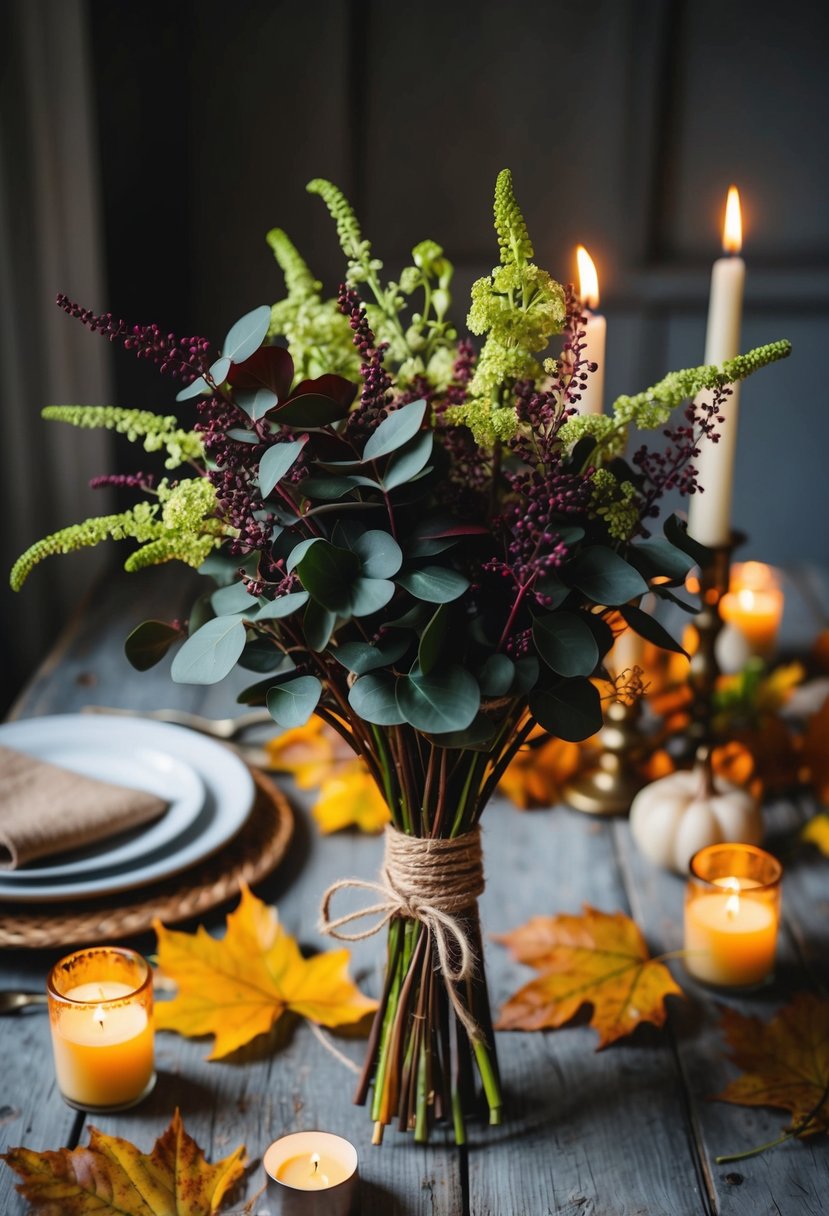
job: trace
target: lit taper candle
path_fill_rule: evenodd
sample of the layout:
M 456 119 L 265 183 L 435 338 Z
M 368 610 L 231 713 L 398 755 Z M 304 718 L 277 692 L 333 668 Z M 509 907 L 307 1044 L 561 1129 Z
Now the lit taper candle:
M 728 545 L 731 534 L 731 509 L 738 420 L 739 385 L 734 384 L 722 410 L 724 421 L 715 427 L 720 439 L 715 443 L 703 438 L 697 460 L 698 481 L 703 490 L 691 496 L 689 507 L 688 533 L 702 544 L 712 547 Z M 724 256 L 714 263 L 711 282 L 704 363 L 719 365 L 739 354 L 745 278 L 745 263 L 739 255 L 742 244 L 742 225 L 739 194 L 733 185 L 728 193 L 723 234 Z
M 586 318 L 585 356 L 588 360 L 597 364 L 597 370 L 589 375 L 578 406 L 580 414 L 599 414 L 603 412 L 606 338 L 606 318 L 595 311 L 599 303 L 599 291 L 597 271 L 594 263 L 584 246 L 579 245 L 576 252 L 579 275 L 579 294 Z

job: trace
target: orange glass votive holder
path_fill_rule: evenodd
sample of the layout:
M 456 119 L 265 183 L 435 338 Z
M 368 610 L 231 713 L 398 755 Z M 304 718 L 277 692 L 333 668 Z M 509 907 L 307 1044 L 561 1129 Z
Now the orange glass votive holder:
M 92 1113 L 126 1109 L 139 1103 L 155 1086 L 152 971 L 144 958 L 132 950 L 116 947 L 99 947 L 80 950 L 59 961 L 46 979 L 51 1034 L 58 1087 L 66 1104 Z
M 764 563 L 750 561 L 737 564 L 732 568 L 729 589 L 720 602 L 720 614 L 729 627 L 741 636 L 748 657 L 755 656 L 768 660 L 774 654 L 784 606 L 784 597 L 775 571 Z
M 754 846 L 738 843 L 711 845 L 697 852 L 690 860 L 690 876 L 686 891 L 685 910 L 684 962 L 687 970 L 695 979 L 720 987 L 748 987 L 760 984 L 771 975 L 774 964 L 779 922 L 782 867 L 775 857 Z

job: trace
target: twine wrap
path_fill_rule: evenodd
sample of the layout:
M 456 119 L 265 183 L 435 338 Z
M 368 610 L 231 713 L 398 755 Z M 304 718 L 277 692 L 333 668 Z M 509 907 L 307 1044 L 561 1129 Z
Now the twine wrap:
M 455 1013 L 473 1041 L 482 1038 L 482 1032 L 456 992 L 454 985 L 472 977 L 476 956 L 466 928 L 460 918 L 463 913 L 475 912 L 475 902 L 485 888 L 479 828 L 452 839 L 409 836 L 392 827 L 385 829 L 385 856 L 378 883 L 356 879 L 339 880 L 326 890 L 322 899 L 319 926 L 321 932 L 339 940 L 353 942 L 365 939 L 379 932 L 396 916 L 422 922 L 430 933 Z M 348 889 L 365 890 L 381 895 L 381 900 L 367 907 L 331 918 L 331 905 L 335 895 Z M 344 931 L 346 926 L 367 917 L 376 917 L 370 926 L 360 931 Z

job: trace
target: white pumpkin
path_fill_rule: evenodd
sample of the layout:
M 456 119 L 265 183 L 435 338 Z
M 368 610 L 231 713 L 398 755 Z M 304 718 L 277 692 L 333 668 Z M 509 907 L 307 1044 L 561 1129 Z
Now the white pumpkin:
M 637 794 L 631 806 L 630 817 L 631 832 L 641 852 L 658 866 L 687 874 L 689 861 L 695 852 L 709 845 L 727 842 L 759 844 L 762 838 L 762 820 L 759 804 L 750 792 L 711 774 L 708 756 L 701 756 L 693 770 L 675 772 L 648 785 Z

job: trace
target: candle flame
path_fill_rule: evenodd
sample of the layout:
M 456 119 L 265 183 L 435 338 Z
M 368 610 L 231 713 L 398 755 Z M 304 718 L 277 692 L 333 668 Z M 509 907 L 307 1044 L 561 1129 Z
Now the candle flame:
M 576 253 L 579 276 L 579 296 L 582 303 L 588 309 L 595 310 L 599 303 L 599 293 L 598 278 L 595 264 L 584 246 L 578 245 Z
M 93 1012 L 93 1019 L 97 1024 L 102 1031 L 106 1020 L 106 1015 L 103 1007 L 98 1005 Z
M 748 612 L 753 611 L 755 606 L 755 593 L 753 589 L 744 587 L 737 592 L 737 598 L 740 608 Z
M 313 1153 L 310 1159 L 312 1167 L 312 1172 L 316 1173 L 318 1171 L 321 1159 L 319 1153 Z
M 732 918 L 739 914 L 740 908 L 740 895 L 741 885 L 739 879 L 735 877 L 729 877 L 721 879 L 717 879 L 716 884 L 733 893 L 725 900 L 725 910 L 727 915 Z
M 742 245 L 742 224 L 741 209 L 739 193 L 736 187 L 732 185 L 728 191 L 723 232 L 723 252 L 736 255 L 740 252 Z
M 778 582 L 772 568 L 764 563 L 756 561 L 748 561 L 743 563 L 738 563 L 734 565 L 730 582 L 730 590 L 747 588 L 760 591 L 778 588 Z

